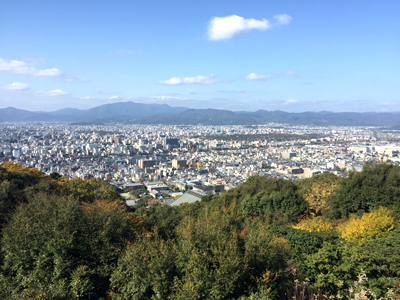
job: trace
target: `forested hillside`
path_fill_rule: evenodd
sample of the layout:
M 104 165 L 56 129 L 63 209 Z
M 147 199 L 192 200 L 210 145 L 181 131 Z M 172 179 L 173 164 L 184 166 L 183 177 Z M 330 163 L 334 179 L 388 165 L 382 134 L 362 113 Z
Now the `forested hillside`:
M 6 163 L 0 167 L 0 228 L 1 232 L 0 275 L 0 299 L 253 299 L 400 299 L 400 168 L 392 165 L 366 165 L 362 172 L 349 174 L 346 179 L 327 174 L 296 182 L 262 177 L 252 177 L 241 186 L 215 196 L 204 196 L 202 201 L 177 207 L 163 206 L 142 207 L 129 210 L 119 198 L 119 194 L 107 183 L 94 180 L 68 179 L 55 174 L 47 176 L 32 168 L 24 168 L 17 164 Z

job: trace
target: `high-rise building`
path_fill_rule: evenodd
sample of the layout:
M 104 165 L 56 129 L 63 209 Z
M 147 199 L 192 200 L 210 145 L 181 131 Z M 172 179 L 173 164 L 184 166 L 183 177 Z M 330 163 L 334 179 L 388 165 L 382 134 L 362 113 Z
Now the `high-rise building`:
M 170 150 L 176 148 L 180 148 L 179 139 L 177 138 L 164 138 L 163 143 L 164 150 L 165 149 Z

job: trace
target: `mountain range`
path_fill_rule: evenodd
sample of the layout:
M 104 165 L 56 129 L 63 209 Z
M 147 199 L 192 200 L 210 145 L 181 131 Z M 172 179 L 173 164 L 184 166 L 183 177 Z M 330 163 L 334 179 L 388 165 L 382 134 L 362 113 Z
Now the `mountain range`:
M 369 112 L 365 113 L 348 112 L 338 113 L 325 111 L 317 112 L 312 112 L 292 113 L 281 111 L 274 111 L 260 110 L 253 112 L 241 111 L 243 112 L 235 112 L 227 110 L 209 109 L 193 109 L 182 107 L 172 107 L 166 104 L 146 104 L 130 102 L 119 102 L 117 103 L 107 104 L 84 110 L 67 108 L 51 112 L 33 112 L 9 107 L 0 110 L 0 122 L 37 122 L 48 121 L 67 122 L 71 124 L 102 124 L 120 122 L 118 123 L 137 124 L 152 124 L 187 125 L 191 124 L 216 125 L 250 125 L 261 124 L 271 122 L 298 125 L 325 125 L 348 126 L 385 126 L 398 128 L 400 125 L 400 112 L 386 113 Z

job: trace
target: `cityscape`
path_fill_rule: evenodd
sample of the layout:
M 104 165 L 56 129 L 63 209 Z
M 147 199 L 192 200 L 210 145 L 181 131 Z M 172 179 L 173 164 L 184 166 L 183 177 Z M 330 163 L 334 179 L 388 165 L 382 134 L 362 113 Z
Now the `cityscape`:
M 360 171 L 365 163 L 381 162 L 400 165 L 400 131 L 371 127 L 352 127 L 273 124 L 246 126 L 239 125 L 223 126 L 177 125 L 128 125 L 120 124 L 79 126 L 62 123 L 30 123 L 1 123 L 0 148 L 1 161 L 13 161 L 27 167 L 34 167 L 47 175 L 55 172 L 71 179 L 77 177 L 84 179 L 93 178 L 108 182 L 124 191 L 145 187 L 153 198 L 162 203 L 172 204 L 171 196 L 180 204 L 186 197 L 182 192 L 191 189 L 199 194 L 197 198 L 188 201 L 200 200 L 203 195 L 231 189 L 243 183 L 251 176 L 262 176 L 295 180 L 299 180 L 323 173 L 332 173 L 342 177 L 352 170 Z M 124 194 L 128 200 L 134 200 L 130 194 Z
M 0 299 L 11 300 L 123 300 L 332 300 L 400 300 L 400 1 L 295 1 L 236 0 L 168 1 L 93 1 L 3 0 L 0 14 Z

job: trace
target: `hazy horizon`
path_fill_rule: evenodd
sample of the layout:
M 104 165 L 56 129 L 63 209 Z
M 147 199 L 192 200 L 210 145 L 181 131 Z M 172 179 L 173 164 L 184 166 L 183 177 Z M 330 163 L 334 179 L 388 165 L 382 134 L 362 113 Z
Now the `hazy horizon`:
M 5 1 L 0 16 L 0 108 L 12 107 L 32 111 L 54 111 L 65 108 L 88 109 L 105 104 L 129 101 L 148 104 L 165 104 L 196 109 L 203 108 L 222 109 L 234 111 L 280 110 L 288 112 L 326 111 L 337 112 L 389 112 L 400 111 L 400 36 L 400 5 L 395 1 L 378 2 L 374 1 L 351 2 L 289 1 L 276 2 L 256 1 L 245 3 L 241 1 L 173 1 L 119 2 L 77 1 L 59 2 L 38 0 L 34 2 L 24 1 Z
M 143 103 L 131 101 L 123 101 L 119 102 L 116 102 L 100 104 L 92 107 L 86 108 L 64 107 L 59 109 L 51 110 L 35 110 L 23 109 L 11 106 L 5 107 L 0 107 L 0 109 L 5 109 L 12 108 L 24 110 L 37 113 L 43 112 L 46 113 L 54 112 L 56 111 L 69 109 L 76 110 L 74 109 L 81 110 L 86 110 L 94 108 L 105 105 L 122 103 L 126 102 L 130 102 L 140 104 L 146 104 L 153 105 L 151 104 L 162 105 L 168 105 L 173 108 L 176 107 L 186 108 L 190 110 L 193 109 L 206 109 L 225 110 L 235 112 L 235 113 L 240 112 L 256 112 L 257 110 L 274 111 L 282 111 L 288 113 L 321 113 L 325 112 L 334 113 L 400 113 L 400 111 L 379 111 L 381 112 L 375 111 L 343 111 L 321 110 L 307 110 L 295 112 L 287 111 L 283 109 L 274 109 L 269 110 L 265 109 L 247 110 L 236 110 L 222 109 L 206 107 L 202 108 L 196 108 L 188 107 L 180 105 L 172 105 L 164 103 Z

